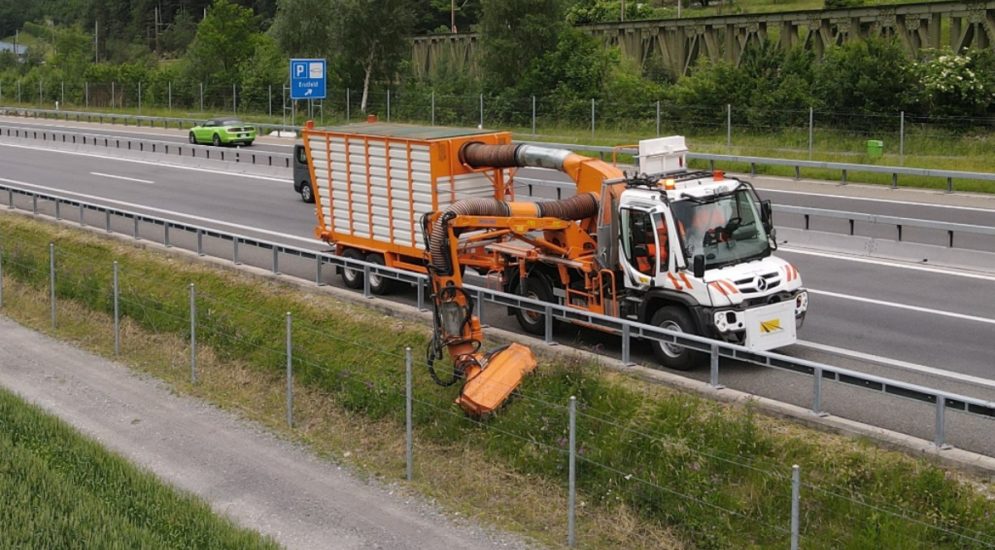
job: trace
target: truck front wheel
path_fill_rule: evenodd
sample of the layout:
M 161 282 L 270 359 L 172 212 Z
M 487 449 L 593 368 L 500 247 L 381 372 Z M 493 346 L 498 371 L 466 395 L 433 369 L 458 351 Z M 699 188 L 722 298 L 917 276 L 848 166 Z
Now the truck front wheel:
M 518 294 L 531 299 L 546 302 L 554 302 L 552 287 L 547 278 L 539 274 L 534 274 L 523 281 L 521 290 Z M 526 332 L 536 335 L 545 335 L 545 315 L 534 311 L 529 311 L 518 309 L 515 312 L 515 316 L 519 324 Z
M 703 358 L 702 353 L 674 344 L 656 341 L 650 341 L 655 356 L 661 365 L 678 370 L 689 370 L 695 367 Z M 695 324 L 686 309 L 678 306 L 666 306 L 659 309 L 652 317 L 651 324 L 668 330 L 690 334 L 696 334 Z

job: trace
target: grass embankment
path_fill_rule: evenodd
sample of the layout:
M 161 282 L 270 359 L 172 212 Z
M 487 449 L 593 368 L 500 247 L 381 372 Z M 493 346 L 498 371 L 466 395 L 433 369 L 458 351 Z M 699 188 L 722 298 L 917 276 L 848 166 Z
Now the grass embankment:
M 64 548 L 87 547 L 114 548 L 277 548 L 276 544 L 213 513 L 205 502 L 161 484 L 152 474 L 140 470 L 86 438 L 64 423 L 0 388 L 0 548 Z
M 650 548 L 687 546 L 717 548 L 787 546 L 790 511 L 790 464 L 800 464 L 803 475 L 801 529 L 805 548 L 979 548 L 995 543 L 995 503 L 984 493 L 991 488 L 970 483 L 924 461 L 755 414 L 749 406 L 722 404 L 639 382 L 589 364 L 543 361 L 538 374 L 527 379 L 519 396 L 495 416 L 479 424 L 468 419 L 451 403 L 457 389 L 436 387 L 418 363 L 415 379 L 416 480 L 410 487 L 436 498 L 452 510 L 558 545 L 565 541 L 567 401 L 570 394 L 578 397 L 578 542 L 587 547 Z M 47 242 L 57 242 L 59 321 L 58 335 L 103 355 L 113 355 L 111 324 L 111 262 L 121 264 L 123 328 L 122 362 L 169 381 L 177 390 L 217 402 L 364 471 L 399 483 L 404 475 L 403 346 L 412 345 L 418 358 L 428 337 L 426 325 L 381 315 L 319 293 L 138 249 L 129 244 L 8 215 L 0 216 L 5 292 L 3 313 L 38 330 L 49 331 Z M 284 327 L 286 311 L 294 312 L 295 429 L 284 427 Z M 198 384 L 189 383 L 188 285 L 192 281 L 198 288 Z

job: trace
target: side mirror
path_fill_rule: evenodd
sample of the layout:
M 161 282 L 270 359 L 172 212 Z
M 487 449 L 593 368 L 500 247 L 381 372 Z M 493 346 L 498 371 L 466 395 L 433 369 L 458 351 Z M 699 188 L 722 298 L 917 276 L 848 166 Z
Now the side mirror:
M 699 279 L 703 277 L 705 273 L 705 256 L 700 254 L 694 256 L 692 261 L 692 265 L 693 273 L 694 277 Z
M 772 204 L 770 200 L 762 200 L 761 203 L 761 212 L 763 221 L 766 229 L 770 229 L 773 225 L 772 218 Z

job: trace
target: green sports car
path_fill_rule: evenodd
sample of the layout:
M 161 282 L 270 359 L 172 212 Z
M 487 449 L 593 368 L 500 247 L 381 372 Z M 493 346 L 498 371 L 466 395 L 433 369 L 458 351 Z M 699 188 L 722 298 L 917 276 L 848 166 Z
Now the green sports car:
M 247 146 L 252 144 L 256 136 L 256 128 L 236 119 L 213 119 L 207 121 L 203 124 L 192 128 L 189 133 L 189 142 L 193 144 L 207 143 L 216 146 L 238 144 Z

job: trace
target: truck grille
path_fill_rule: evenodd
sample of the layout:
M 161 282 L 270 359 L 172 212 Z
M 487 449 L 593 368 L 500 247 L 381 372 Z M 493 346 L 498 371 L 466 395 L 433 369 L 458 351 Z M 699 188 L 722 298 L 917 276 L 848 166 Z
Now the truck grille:
M 758 294 L 763 294 L 779 286 L 781 282 L 781 273 L 774 271 L 755 276 L 738 279 L 733 281 L 739 291 L 745 295 Z M 760 280 L 764 281 L 757 285 Z

